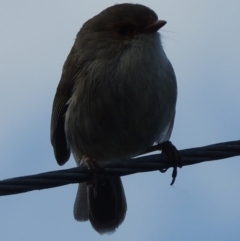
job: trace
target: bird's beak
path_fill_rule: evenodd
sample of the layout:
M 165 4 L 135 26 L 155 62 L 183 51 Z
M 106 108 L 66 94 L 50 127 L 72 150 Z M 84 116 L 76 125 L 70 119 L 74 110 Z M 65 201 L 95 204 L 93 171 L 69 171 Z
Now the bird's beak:
M 165 20 L 157 20 L 156 22 L 150 25 L 144 29 L 144 32 L 147 33 L 152 33 L 156 32 L 161 28 L 167 23 Z

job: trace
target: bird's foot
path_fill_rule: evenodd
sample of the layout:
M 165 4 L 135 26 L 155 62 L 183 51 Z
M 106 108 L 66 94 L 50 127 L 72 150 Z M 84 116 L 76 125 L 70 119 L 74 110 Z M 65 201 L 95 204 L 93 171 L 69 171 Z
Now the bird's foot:
M 101 164 L 94 159 L 93 159 L 86 155 L 84 155 L 81 160 L 80 163 L 81 166 L 86 166 L 87 168 L 90 172 L 92 176 L 92 180 L 88 181 L 87 184 L 89 186 L 94 189 L 94 197 L 96 197 L 97 193 L 97 177 L 96 170 L 99 169 L 105 172 L 105 170 Z
M 99 168 L 104 168 L 94 159 L 93 159 L 86 155 L 84 155 L 80 161 L 80 166 L 86 166 L 88 170 L 93 171 L 91 170 L 95 170 Z
M 168 155 L 170 162 L 171 160 L 171 165 L 173 168 L 172 177 L 172 181 L 170 185 L 173 185 L 176 179 L 177 175 L 177 167 L 181 168 L 182 166 L 182 159 L 180 154 L 176 147 L 169 141 L 167 141 L 162 143 L 161 142 L 162 148 L 162 153 L 164 153 Z M 168 169 L 160 169 L 160 172 L 164 172 Z
M 164 142 L 148 148 L 145 153 L 154 152 L 152 151 L 162 150 L 162 153 L 164 153 L 168 155 L 170 162 L 171 160 L 171 165 L 173 168 L 172 177 L 172 181 L 170 185 L 173 185 L 176 179 L 177 175 L 177 167 L 181 168 L 182 166 L 182 159 L 180 154 L 176 147 L 169 141 L 165 141 L 167 142 Z M 158 170 L 163 173 L 167 171 L 168 168 L 165 168 L 163 169 Z

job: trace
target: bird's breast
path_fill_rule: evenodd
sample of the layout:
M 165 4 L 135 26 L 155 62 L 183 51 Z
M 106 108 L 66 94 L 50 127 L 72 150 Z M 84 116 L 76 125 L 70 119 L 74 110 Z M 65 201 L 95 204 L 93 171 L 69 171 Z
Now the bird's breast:
M 143 152 L 156 141 L 164 141 L 166 136 L 170 136 L 168 132 L 175 112 L 176 96 L 176 85 L 174 73 L 171 71 L 159 71 L 159 69 L 151 70 L 131 69 L 127 72 L 116 69 L 114 72 L 109 73 L 106 67 L 104 72 L 100 69 L 95 77 L 88 71 L 80 76 L 77 85 L 70 101 L 65 120 L 65 128 L 67 140 L 76 159 L 80 159 L 82 155 L 87 155 L 100 161 L 105 161 L 116 160 L 133 157 Z

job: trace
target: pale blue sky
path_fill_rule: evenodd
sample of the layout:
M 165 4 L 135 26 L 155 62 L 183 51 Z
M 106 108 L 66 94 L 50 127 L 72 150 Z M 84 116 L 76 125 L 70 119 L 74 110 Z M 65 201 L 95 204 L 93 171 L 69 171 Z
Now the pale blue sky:
M 239 225 L 240 221 L 240 157 L 216 162 L 201 164 L 181 169 L 174 187 L 170 187 L 171 171 L 164 174 L 156 172 L 134 175 L 123 178 L 128 205 L 128 211 L 124 222 L 115 234 L 101 236 L 92 229 L 90 223 L 80 223 L 75 221 L 72 214 L 73 203 L 75 198 L 77 185 L 70 185 L 63 187 L 4 197 L 0 197 L 0 240 L 14 241 L 19 240 L 30 241 L 51 240 L 112 240 L 116 241 L 125 240 L 138 241 L 151 240 L 174 241 L 223 240 L 240 241 Z M 105 8 L 117 2 L 108 0 L 94 1 L 71 0 L 67 1 L 32 1 L 28 0 L 14 1 L 1 0 L 0 5 L 0 126 L 0 179 L 32 174 L 73 167 L 76 165 L 72 159 L 63 167 L 59 167 L 55 161 L 49 139 L 49 130 L 52 102 L 60 76 L 63 63 L 73 43 L 76 34 L 84 22 Z M 174 67 L 177 76 L 179 92 L 175 125 L 171 140 L 180 149 L 240 139 L 240 109 L 239 105 L 240 95 L 240 0 L 191 1 L 187 0 L 137 1 L 150 7 L 158 14 L 159 18 L 169 22 L 161 30 L 165 50 Z

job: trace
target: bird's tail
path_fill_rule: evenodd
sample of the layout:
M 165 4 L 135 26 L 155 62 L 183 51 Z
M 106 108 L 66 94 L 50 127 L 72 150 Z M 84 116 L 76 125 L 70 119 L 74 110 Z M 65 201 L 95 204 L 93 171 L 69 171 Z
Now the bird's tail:
M 93 227 L 97 232 L 101 234 L 106 233 L 111 233 L 115 231 L 124 220 L 127 209 L 126 199 L 122 183 L 120 177 L 114 177 L 108 178 L 97 182 L 93 185 L 88 185 L 84 183 L 79 184 L 79 186 L 74 206 L 74 216 L 76 220 L 81 221 L 85 221 L 89 219 Z

